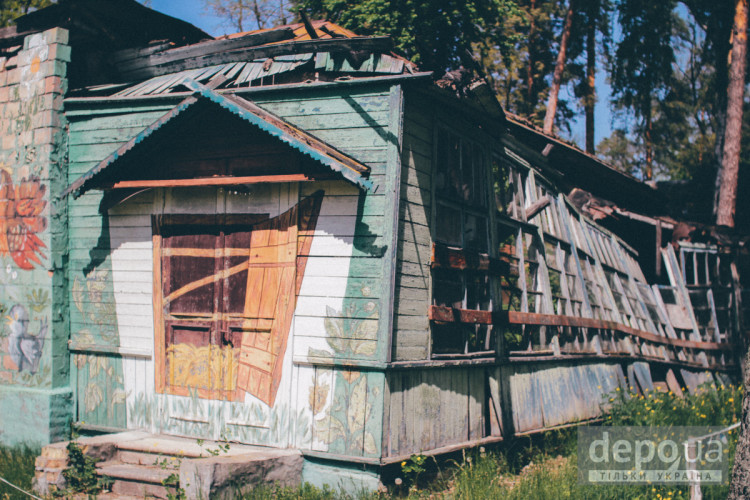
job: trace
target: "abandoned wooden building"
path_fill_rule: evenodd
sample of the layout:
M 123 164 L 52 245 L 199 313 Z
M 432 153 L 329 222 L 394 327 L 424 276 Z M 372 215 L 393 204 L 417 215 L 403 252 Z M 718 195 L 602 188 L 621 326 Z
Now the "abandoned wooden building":
M 115 450 L 138 451 L 161 435 L 291 450 L 304 481 L 377 487 L 384 467 L 417 453 L 439 454 L 599 418 L 608 394 L 619 387 L 642 391 L 663 387 L 695 390 L 700 383 L 736 379 L 742 293 L 734 246 L 669 241 L 674 224 L 659 216 L 659 192 L 505 113 L 481 79 L 458 89 L 391 52 L 388 38 L 362 37 L 322 20 L 215 39 L 192 26 L 146 8 L 132 0 L 61 0 L 0 31 L 0 204 L 0 302 L 7 320 L 0 335 L 0 442 L 47 444 L 68 439 L 71 424 L 90 434 L 121 436 Z M 158 484 L 138 485 L 136 468 L 150 465 L 112 452 L 101 470 L 115 479 L 115 488 L 158 491 Z M 605 207 L 622 225 L 606 229 L 566 196 L 576 188 L 612 202 Z M 628 243 L 616 230 L 631 222 L 651 229 Z M 58 471 L 42 457 L 39 480 L 54 483 Z

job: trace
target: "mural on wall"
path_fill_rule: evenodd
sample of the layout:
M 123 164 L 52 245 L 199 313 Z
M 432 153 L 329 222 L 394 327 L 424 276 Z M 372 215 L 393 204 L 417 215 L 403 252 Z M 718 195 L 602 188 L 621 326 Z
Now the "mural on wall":
M 44 199 L 46 188 L 37 176 L 30 176 L 22 179 L 18 185 L 14 186 L 11 176 L 6 170 L 0 170 L 0 255 L 10 255 L 13 260 L 18 267 L 25 270 L 31 270 L 36 265 L 42 265 L 41 259 L 46 257 L 42 249 L 47 248 L 37 234 L 45 230 L 47 226 L 47 219 L 42 214 L 48 202 Z
M 26 385 L 39 385 L 45 382 L 49 373 L 49 369 L 43 362 L 43 353 L 48 335 L 48 321 L 44 311 L 49 305 L 49 293 L 42 289 L 35 289 L 28 293 L 23 299 L 27 306 L 17 303 L 8 308 L 4 305 L 0 305 L 5 322 L 5 328 L 3 329 L 0 356 L 2 360 L 2 368 L 6 370 L 3 379 L 8 382 Z M 12 277 L 13 271 L 5 273 Z
M 124 380 L 121 359 L 117 357 L 104 354 L 75 354 L 73 360 L 77 370 L 78 421 L 96 425 L 103 425 L 116 428 L 125 428 L 126 421 L 125 408 L 127 393 L 124 388 Z
M 78 276 L 74 279 L 71 290 L 73 302 L 80 316 L 81 327 L 74 334 L 77 343 L 87 345 L 118 345 L 118 334 L 116 326 L 111 325 L 116 313 L 114 301 L 104 297 L 112 292 L 111 273 L 108 269 L 98 269 L 91 272 L 82 279 Z
M 119 428 L 124 428 L 126 423 L 125 406 L 127 395 L 124 386 L 122 359 L 107 353 L 74 353 L 73 362 L 75 367 L 77 406 L 77 420 L 91 424 Z M 99 268 L 82 278 L 77 276 L 71 286 L 71 293 L 76 314 L 71 316 L 74 327 L 73 340 L 78 346 L 93 346 L 100 345 L 115 346 L 119 345 L 119 336 L 117 326 L 112 324 L 115 316 L 115 303 L 106 296 L 113 293 L 112 274 L 108 268 Z
M 250 216 L 230 224 L 206 224 L 204 216 L 165 216 L 160 224 L 160 267 L 161 295 L 156 297 L 157 324 L 157 364 L 157 391 L 184 396 L 196 388 L 201 398 L 241 401 L 248 393 L 273 408 L 281 378 L 282 364 L 294 311 L 295 300 L 299 292 L 324 193 L 320 190 L 277 217 L 252 220 Z
M 128 429 L 150 429 L 154 432 L 189 436 L 202 439 L 227 440 L 250 444 L 285 447 L 308 447 L 311 440 L 311 429 L 309 416 L 303 409 L 296 413 L 286 404 L 278 404 L 272 408 L 256 403 L 215 401 L 200 398 L 197 390 L 191 390 L 189 396 L 159 395 L 137 394 L 128 405 Z
M 376 404 L 382 406 L 381 389 L 377 379 L 380 375 L 360 371 L 346 370 L 334 370 L 333 393 L 330 407 L 325 409 L 330 389 L 325 371 L 316 371 L 314 383 L 310 388 L 309 403 L 314 421 L 315 436 L 322 436 L 329 452 L 352 455 L 377 456 L 380 448 L 375 430 L 378 425 Z M 325 322 L 326 342 L 332 351 L 310 348 L 308 354 L 310 358 L 332 357 L 354 358 L 374 355 L 377 346 L 378 318 L 378 308 L 375 300 L 351 300 L 340 312 L 328 306 Z M 368 297 L 371 292 L 370 287 L 363 285 L 360 290 L 361 296 Z
M 29 332 L 29 326 L 30 320 L 29 315 L 25 307 L 17 303 L 11 308 L 7 317 L 10 333 L 8 341 L 8 351 L 19 372 L 28 371 L 32 374 L 36 374 L 38 370 L 44 344 L 47 333 L 48 326 L 46 318 L 42 320 L 38 331 L 35 335 Z

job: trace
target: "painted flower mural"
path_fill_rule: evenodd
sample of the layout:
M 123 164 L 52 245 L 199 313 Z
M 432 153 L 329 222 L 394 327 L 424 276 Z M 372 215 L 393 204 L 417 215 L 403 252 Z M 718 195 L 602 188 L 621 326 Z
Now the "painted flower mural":
M 47 219 L 42 214 L 46 206 L 45 194 L 46 188 L 35 175 L 22 179 L 18 185 L 14 186 L 11 176 L 6 170 L 0 170 L 0 255 L 10 255 L 18 267 L 25 270 L 31 270 L 35 265 L 42 265 L 41 258 L 47 258 L 41 249 L 47 247 L 36 234 L 47 228 Z

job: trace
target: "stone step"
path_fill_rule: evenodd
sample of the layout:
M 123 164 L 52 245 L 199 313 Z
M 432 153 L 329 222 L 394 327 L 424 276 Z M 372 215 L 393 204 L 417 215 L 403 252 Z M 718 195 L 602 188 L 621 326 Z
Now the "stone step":
M 169 456 L 137 451 L 124 450 L 120 449 L 116 455 L 116 459 L 120 462 L 128 464 L 151 466 L 157 466 L 165 469 L 178 470 L 182 461 L 182 457 Z
M 164 486 L 125 480 L 115 480 L 112 484 L 110 491 L 115 496 L 110 498 L 122 499 L 123 497 L 128 498 L 135 498 L 139 499 L 150 498 L 155 498 L 169 500 L 170 494 L 175 495 L 175 489 L 168 489 Z
M 125 479 L 158 484 L 162 484 L 162 481 L 168 478 L 175 471 L 157 466 L 138 465 L 123 463 L 119 461 L 110 461 L 106 462 L 101 462 L 96 466 L 98 474 L 107 476 L 113 479 Z
M 117 461 L 109 461 L 97 464 L 97 473 L 101 476 L 106 476 L 113 481 L 110 489 L 112 493 L 119 495 L 125 495 L 141 497 L 153 497 L 167 499 L 169 493 L 175 493 L 175 488 L 168 488 L 162 483 L 177 472 L 172 469 L 167 469 L 156 466 L 130 464 Z M 180 481 L 175 478 L 175 482 Z
M 225 444 L 193 439 L 174 437 L 153 436 L 146 438 L 122 441 L 118 441 L 114 443 L 119 451 L 130 451 L 151 454 L 155 456 L 169 456 L 181 458 L 209 458 L 213 456 L 229 456 L 242 455 L 265 450 L 261 447 L 231 443 L 228 449 L 224 449 Z

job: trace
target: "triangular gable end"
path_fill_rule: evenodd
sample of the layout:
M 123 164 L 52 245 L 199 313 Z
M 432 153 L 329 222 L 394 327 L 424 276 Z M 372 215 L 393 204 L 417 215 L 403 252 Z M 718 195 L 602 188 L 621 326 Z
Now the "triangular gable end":
M 291 182 L 340 177 L 360 187 L 373 191 L 377 189 L 369 179 L 370 168 L 346 155 L 314 136 L 293 126 L 277 116 L 244 99 L 231 95 L 223 95 L 192 80 L 186 80 L 184 84 L 195 92 L 131 139 L 70 185 L 63 194 L 77 197 L 91 189 L 146 187 L 189 185 L 227 185 L 260 182 Z M 209 142 L 204 144 L 206 149 L 211 149 L 210 134 L 217 126 L 244 128 L 247 136 L 266 137 L 265 141 L 274 145 L 278 155 L 281 147 L 287 155 L 294 154 L 298 164 L 306 165 L 304 169 L 289 170 L 288 163 L 280 160 L 278 169 L 267 166 L 259 172 L 249 171 L 242 173 L 232 170 L 203 172 L 198 169 L 182 168 L 168 174 L 177 173 L 178 178 L 152 178 L 155 174 L 164 175 L 163 169 L 150 169 L 148 178 L 141 178 L 132 165 L 137 163 L 137 159 L 147 158 L 162 151 L 161 143 L 176 139 L 181 129 L 199 126 L 200 118 L 211 118 L 212 123 L 201 125 L 207 132 Z M 192 146 L 194 139 L 188 138 L 187 143 Z M 240 143 L 248 142 L 243 137 Z

